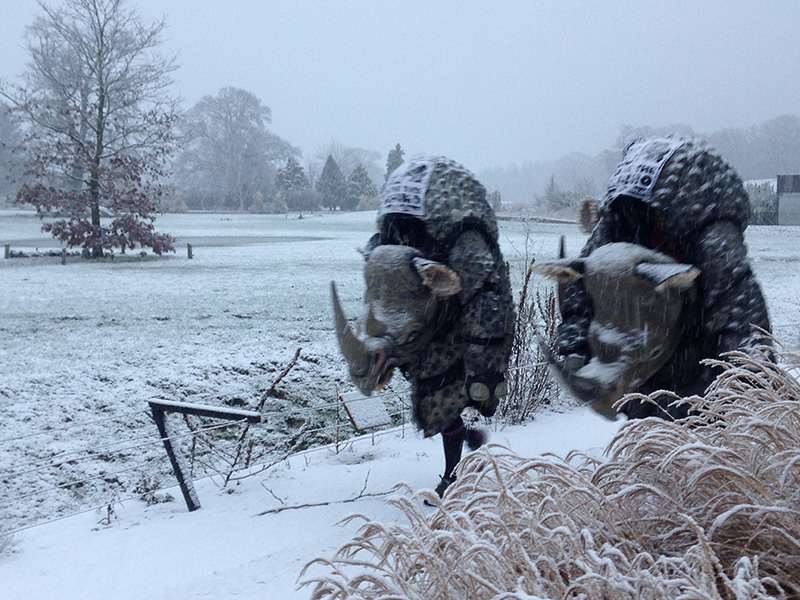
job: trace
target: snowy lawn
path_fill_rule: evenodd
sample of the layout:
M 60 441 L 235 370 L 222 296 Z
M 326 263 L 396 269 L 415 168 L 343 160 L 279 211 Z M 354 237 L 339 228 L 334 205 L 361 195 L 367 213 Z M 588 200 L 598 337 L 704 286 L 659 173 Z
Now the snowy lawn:
M 4 367 L 0 385 L 0 461 L 11 468 L 0 468 L 0 475 L 15 474 L 0 481 L 0 520 L 11 529 L 130 496 L 145 474 L 163 486 L 173 483 L 164 448 L 141 437 L 157 438 L 145 404 L 151 397 L 243 408 L 253 407 L 300 347 L 300 359 L 264 409 L 269 415 L 266 425 L 255 429 L 264 448 L 278 446 L 310 418 L 314 430 L 329 424 L 336 413 L 330 409 L 339 392 L 351 389 L 333 331 L 328 282 L 336 280 L 345 310 L 353 317 L 360 311 L 363 260 L 357 251 L 374 231 L 375 213 L 290 216 L 226 215 L 164 215 L 158 225 L 179 237 L 177 254 L 164 257 L 123 255 L 110 262 L 91 262 L 72 256 L 64 266 L 57 257 L 0 260 L 3 293 L 0 297 L 0 362 Z M 56 245 L 39 232 L 40 222 L 31 213 L 0 213 L 0 242 L 27 254 Z M 517 279 L 522 276 L 526 243 L 524 223 L 504 223 L 503 245 Z M 556 251 L 559 226 L 548 225 L 531 237 L 530 252 Z M 583 244 L 578 228 L 569 228 L 573 249 Z M 194 259 L 188 260 L 184 244 L 192 242 Z M 322 433 L 311 441 L 327 441 Z M 68 492 L 60 486 L 75 482 Z
M 439 438 L 424 440 L 409 427 L 359 439 L 336 453 L 329 447 L 308 450 L 230 488 L 220 489 L 218 477 L 197 482 L 202 509 L 189 514 L 177 489 L 166 490 L 176 501 L 147 506 L 131 492 L 144 473 L 156 475 L 161 487 L 174 485 L 162 445 L 136 443 L 140 436 L 157 437 L 145 410 L 147 400 L 154 397 L 247 408 L 253 406 L 300 347 L 300 359 L 267 407 L 277 418 L 263 427 L 265 444 L 291 435 L 295 413 L 321 414 L 340 392 L 351 389 L 333 336 L 328 284 L 336 279 L 345 310 L 354 317 L 360 305 L 362 259 L 355 251 L 374 231 L 374 213 L 325 214 L 304 216 L 204 215 L 164 215 L 158 227 L 179 237 L 177 255 L 140 258 L 137 253 L 99 264 L 71 257 L 64 267 L 57 258 L 10 259 L 0 262 L 0 524 L 8 530 L 88 511 L 15 533 L 13 550 L 0 555 L 2 598 L 166 598 L 219 597 L 272 598 L 307 597 L 308 591 L 295 592 L 296 577 L 307 560 L 329 554 L 353 535 L 356 525 L 336 526 L 338 520 L 356 511 L 379 521 L 399 518 L 381 499 L 401 480 L 414 489 L 434 486 L 443 466 Z M 775 334 L 790 350 L 800 347 L 800 230 L 788 227 L 750 228 L 747 238 L 753 264 L 766 295 Z M 545 413 L 521 428 L 493 425 L 493 440 L 522 455 L 590 448 L 600 452 L 617 428 L 584 409 L 567 407 L 567 413 Z M 577 254 L 585 238 L 574 225 L 549 225 L 502 221 L 501 241 L 516 291 L 528 256 L 554 257 L 559 234 L 566 233 L 568 253 Z M 57 245 L 38 231 L 38 219 L 18 211 L 0 211 L 0 243 L 28 252 Z M 194 259 L 188 261 L 185 243 L 193 244 Z M 93 480 L 62 489 L 64 482 Z

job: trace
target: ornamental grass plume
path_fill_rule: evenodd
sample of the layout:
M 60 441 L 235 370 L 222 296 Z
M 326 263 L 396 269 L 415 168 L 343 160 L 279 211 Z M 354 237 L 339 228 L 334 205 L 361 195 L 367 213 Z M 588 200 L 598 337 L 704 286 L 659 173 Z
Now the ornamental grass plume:
M 704 397 L 675 398 L 692 406 L 693 416 L 675 422 L 654 418 L 625 423 L 601 458 L 575 452 L 563 459 L 550 455 L 523 458 L 495 444 L 468 455 L 461 464 L 457 481 L 441 501 L 432 492 L 407 490 L 388 500 L 402 511 L 408 523 L 383 524 L 366 519 L 354 538 L 329 559 L 317 558 L 304 567 L 302 585 L 312 586 L 312 599 L 446 599 L 527 600 L 557 598 L 608 599 L 732 599 L 800 598 L 800 411 L 799 356 L 780 350 L 774 362 L 767 346 L 733 353 L 714 363 L 724 369 Z M 652 401 L 654 397 L 631 395 L 625 401 Z M 422 507 L 422 499 L 438 506 L 433 512 Z

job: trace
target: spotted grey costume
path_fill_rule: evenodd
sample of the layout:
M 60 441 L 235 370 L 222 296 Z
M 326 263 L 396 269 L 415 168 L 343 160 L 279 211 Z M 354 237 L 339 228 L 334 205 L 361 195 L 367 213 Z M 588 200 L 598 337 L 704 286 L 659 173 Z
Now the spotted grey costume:
M 460 415 L 464 408 L 473 406 L 486 416 L 494 414 L 500 398 L 506 394 L 505 376 L 513 335 L 513 305 L 507 269 L 499 248 L 497 222 L 484 188 L 469 171 L 451 160 L 441 157 L 413 159 L 403 164 L 389 177 L 378 213 L 377 224 L 379 231 L 369 242 L 367 251 L 380 245 L 402 245 L 417 248 L 425 257 L 445 264 L 457 273 L 461 281 L 462 290 L 446 302 L 441 311 L 432 342 L 421 352 L 416 362 L 403 367 L 404 376 L 411 382 L 415 421 L 427 437 L 442 432 L 445 446 L 446 466 L 440 493 L 449 482 L 452 470 L 459 459 L 466 434 Z
M 681 341 L 672 359 L 638 390 L 644 394 L 665 388 L 683 396 L 703 393 L 716 375 L 711 368 L 700 364 L 704 358 L 716 358 L 722 353 L 751 345 L 759 339 L 752 325 L 768 330 L 770 326 L 764 298 L 750 266 L 743 237 L 750 215 L 750 205 L 740 177 L 716 152 L 700 141 L 667 137 L 638 140 L 630 145 L 610 181 L 608 190 L 600 204 L 597 223 L 581 253 L 584 257 L 600 246 L 614 242 L 632 242 L 656 249 L 684 263 L 691 263 L 700 269 L 694 297 L 687 299 Z M 577 281 L 567 286 L 561 307 L 562 319 L 558 334 L 559 354 L 589 357 L 587 334 L 594 310 L 583 283 Z M 663 413 L 649 405 L 630 404 L 624 409 L 631 418 Z M 671 415 L 678 417 L 686 416 L 683 410 L 670 408 Z

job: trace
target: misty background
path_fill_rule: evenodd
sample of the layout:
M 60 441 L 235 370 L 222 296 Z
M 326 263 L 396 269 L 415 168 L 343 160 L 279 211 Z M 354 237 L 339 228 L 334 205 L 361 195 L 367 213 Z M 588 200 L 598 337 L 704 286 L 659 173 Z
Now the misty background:
M 225 89 L 256 105 L 254 121 L 262 146 L 260 155 L 237 158 L 237 166 L 249 163 L 247 197 L 208 188 L 221 183 L 217 174 L 197 175 L 203 162 L 220 163 L 218 156 L 202 156 L 204 145 L 192 137 L 174 158 L 174 183 L 182 193 L 169 209 L 191 208 L 268 211 L 301 208 L 285 197 L 276 204 L 276 177 L 289 175 L 296 161 L 313 191 L 331 155 L 348 183 L 359 164 L 377 189 L 384 182 L 389 154 L 400 145 L 405 158 L 424 153 L 450 156 L 470 169 L 507 206 L 525 204 L 570 209 L 577 197 L 600 195 L 626 141 L 647 133 L 678 133 L 704 137 L 737 168 L 744 179 L 773 179 L 777 174 L 800 173 L 800 71 L 797 67 L 800 3 L 792 1 L 632 1 L 404 1 L 399 3 L 237 0 L 132 0 L 128 3 L 147 22 L 163 18 L 167 24 L 160 51 L 178 59 L 171 90 L 196 126 L 209 102 L 225 100 Z M 13 83 L 26 69 L 25 31 L 41 10 L 36 0 L 16 0 L 1 7 L 4 34 L 0 40 L 0 80 Z M 18 134 L 6 119 L 0 125 L 4 157 Z M 13 184 L 3 180 L 2 196 L 14 196 Z M 14 166 L 0 156 L 5 171 Z

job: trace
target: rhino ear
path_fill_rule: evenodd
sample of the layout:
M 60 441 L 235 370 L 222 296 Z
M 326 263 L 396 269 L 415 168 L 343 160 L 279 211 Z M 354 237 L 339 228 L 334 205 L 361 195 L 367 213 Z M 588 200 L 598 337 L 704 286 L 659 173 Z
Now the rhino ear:
M 445 265 L 441 263 L 418 257 L 414 257 L 412 261 L 414 267 L 422 279 L 424 285 L 429 288 L 436 297 L 440 299 L 449 297 L 459 293 L 462 288 L 460 277 L 456 272 Z
M 635 274 L 638 278 L 653 282 L 657 284 L 656 291 L 660 291 L 669 289 L 681 292 L 690 288 L 701 271 L 691 264 L 675 263 L 652 263 L 644 262 L 635 266 Z
M 571 281 L 582 278 L 584 273 L 584 264 L 582 260 L 578 259 L 574 260 L 561 260 L 538 263 L 534 263 L 531 268 L 534 272 L 556 280 L 560 283 L 568 283 Z
M 368 337 L 383 337 L 386 333 L 386 325 L 376 318 L 374 312 L 374 308 L 370 303 L 364 323 L 364 331 Z

